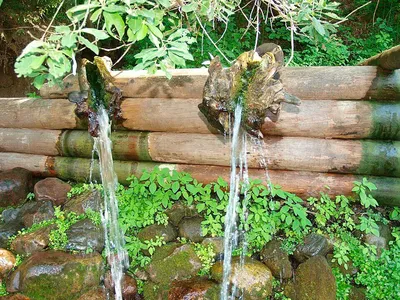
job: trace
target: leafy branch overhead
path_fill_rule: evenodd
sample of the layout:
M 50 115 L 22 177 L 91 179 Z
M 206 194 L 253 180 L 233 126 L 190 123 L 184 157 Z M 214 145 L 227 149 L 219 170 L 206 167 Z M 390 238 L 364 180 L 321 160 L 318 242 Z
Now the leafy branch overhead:
M 23 51 L 16 61 L 15 70 L 18 76 L 31 77 L 35 87 L 40 88 L 46 81 L 51 85 L 58 83 L 68 74 L 76 72 L 76 55 L 86 48 L 97 55 L 103 50 L 108 51 L 126 48 L 125 53 L 136 43 L 142 40 L 148 40 L 147 47 L 135 55 L 139 62 L 134 69 L 139 70 L 144 69 L 153 74 L 157 69 L 163 70 L 169 78 L 171 76 L 166 69 L 186 66 L 185 62 L 194 58 L 189 51 L 189 46 L 197 41 L 194 37 L 198 34 L 203 34 L 211 39 L 203 24 L 227 23 L 231 15 L 242 12 L 241 5 L 248 5 L 237 0 L 202 1 L 138 0 L 88 0 L 83 4 L 74 6 L 65 11 L 70 23 L 58 24 L 53 27 L 54 16 L 46 31 L 40 39 L 32 41 Z M 284 23 L 287 29 L 297 34 L 306 35 L 316 41 L 321 41 L 328 37 L 330 33 L 335 32 L 335 22 L 342 19 L 336 14 L 338 5 L 336 2 L 320 1 L 316 3 L 304 0 L 282 1 L 263 0 L 253 2 L 255 9 L 248 18 L 248 28 L 258 33 L 261 22 L 278 20 Z M 114 40 L 120 45 L 113 49 L 102 48 L 103 40 Z M 224 56 L 217 43 L 211 41 L 217 50 Z M 62 1 L 57 11 L 61 11 Z

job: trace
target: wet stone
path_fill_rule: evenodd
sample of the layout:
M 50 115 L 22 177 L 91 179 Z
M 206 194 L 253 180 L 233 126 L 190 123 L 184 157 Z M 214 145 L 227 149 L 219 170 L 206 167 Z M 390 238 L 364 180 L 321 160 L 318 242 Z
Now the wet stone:
M 104 247 L 104 232 L 101 226 L 96 226 L 92 221 L 88 219 L 84 219 L 79 221 L 71 226 L 66 232 L 68 238 L 68 242 L 66 246 L 66 250 L 72 251 L 80 251 L 85 252 L 89 249 L 96 251 L 101 253 Z
M 326 238 L 322 235 L 314 233 L 312 233 L 305 237 L 303 244 L 298 245 L 294 253 L 294 257 L 299 263 L 306 261 L 308 258 L 319 255 L 321 256 L 325 256 L 332 250 L 330 244 Z
M 160 224 L 154 224 L 149 226 L 148 226 L 140 230 L 137 236 L 141 241 L 154 240 L 152 241 L 156 240 L 156 237 L 163 237 L 163 241 L 166 243 L 170 242 L 176 239 L 177 235 L 176 229 L 170 224 L 164 225 Z M 144 250 L 145 255 L 149 255 L 149 252 L 146 250 Z
M 296 300 L 336 300 L 336 281 L 331 268 L 324 257 L 320 256 L 315 256 L 310 258 L 305 262 L 299 265 L 295 273 L 295 282 Z
M 47 226 L 26 234 L 20 235 L 11 242 L 10 248 L 16 253 L 22 255 L 27 255 L 35 253 L 40 251 L 44 251 L 48 246 L 50 242 L 49 237 L 50 231 L 56 228 L 56 224 L 52 224 Z
M 20 214 L 22 214 L 22 220 L 25 227 L 30 227 L 34 224 L 39 223 L 43 221 L 50 220 L 54 217 L 54 208 L 51 201 L 40 201 L 38 202 L 34 201 L 26 204 L 21 208 Z
M 0 173 L 0 207 L 18 206 L 24 203 L 28 194 L 32 189 L 32 176 L 31 172 L 25 169 L 21 168 L 14 168 L 14 169 L 6 171 Z
M 240 266 L 240 257 L 232 257 L 232 271 L 229 280 L 230 286 L 235 285 L 239 290 L 243 290 L 245 299 L 257 300 L 260 299 L 265 299 L 271 295 L 273 278 L 272 274 L 268 267 L 256 260 L 246 257 L 243 267 Z M 211 269 L 211 277 L 218 282 L 221 283 L 223 279 L 223 261 L 217 261 Z
M 70 185 L 57 178 L 47 178 L 40 181 L 35 184 L 34 189 L 35 196 L 37 201 L 45 201 L 47 200 L 52 202 L 54 206 L 58 206 L 62 205 L 66 202 L 67 198 L 67 193 L 70 191 L 71 187 Z
M 9 251 L 5 249 L 0 249 L 0 281 L 5 278 L 12 269 L 14 266 L 16 262 L 15 256 Z
M 75 196 L 70 199 L 67 200 L 64 206 L 64 211 L 67 212 L 74 212 L 78 214 L 78 215 L 81 214 L 85 213 L 88 209 L 99 212 L 101 208 L 102 200 L 100 192 L 98 190 L 94 190 L 92 191 L 88 191 L 81 194 Z
M 7 292 L 20 292 L 34 300 L 44 299 L 49 300 L 70 300 L 78 298 L 83 292 L 99 286 L 101 277 L 103 272 L 103 260 L 100 254 L 82 255 L 75 255 L 60 251 L 47 251 L 43 252 L 38 252 L 33 254 L 20 265 L 17 268 L 9 277 L 7 284 Z
M 224 239 L 221 237 L 209 237 L 211 238 L 206 238 L 200 243 L 203 245 L 208 246 L 206 245 L 212 244 L 213 246 L 213 248 L 216 258 L 219 258 L 223 256 L 224 250 Z
M 15 235 L 24 227 L 22 223 L 20 223 L 18 219 L 8 223 L 1 224 L 0 227 L 0 248 L 7 248 L 8 244 L 8 241 L 11 236 Z
M 138 299 L 138 294 L 137 283 L 135 279 L 130 276 L 126 274 L 123 274 L 123 278 L 121 284 L 122 298 L 125 300 L 134 300 Z M 109 291 L 110 295 L 115 293 L 114 288 L 114 284 L 111 276 L 111 272 L 109 271 L 105 274 L 104 283 L 105 288 Z
M 202 233 L 202 229 L 201 224 L 204 219 L 201 217 L 194 217 L 190 218 L 184 218 L 179 224 L 179 236 L 187 239 L 193 242 L 200 242 L 204 239 L 204 235 Z
M 197 211 L 195 207 L 189 207 L 179 202 L 177 202 L 173 204 L 171 208 L 167 209 L 165 212 L 168 217 L 168 222 L 175 226 L 178 226 L 181 220 L 185 217 L 189 217 L 198 216 Z
M 288 279 L 292 277 L 293 270 L 290 262 L 288 254 L 281 249 L 281 241 L 277 240 L 272 240 L 265 245 L 262 250 L 260 254 L 261 261 L 270 269 L 274 277 L 278 279 Z
M 107 294 L 104 288 L 98 287 L 96 288 L 94 288 L 82 294 L 78 299 L 79 300 L 108 300 L 107 295 Z
M 190 280 L 177 281 L 173 282 L 169 290 L 168 295 L 168 300 L 186 299 L 188 300 L 203 299 L 218 300 L 220 297 L 220 286 L 213 281 L 205 279 L 200 278 L 188 279 Z

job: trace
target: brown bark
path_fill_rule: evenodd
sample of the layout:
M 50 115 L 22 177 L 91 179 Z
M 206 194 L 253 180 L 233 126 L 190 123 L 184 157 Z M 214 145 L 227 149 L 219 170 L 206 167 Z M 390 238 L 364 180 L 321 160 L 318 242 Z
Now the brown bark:
M 384 69 L 389 70 L 393 70 L 400 69 L 400 45 L 394 47 L 376 55 L 364 61 L 359 64 L 361 66 L 378 66 Z

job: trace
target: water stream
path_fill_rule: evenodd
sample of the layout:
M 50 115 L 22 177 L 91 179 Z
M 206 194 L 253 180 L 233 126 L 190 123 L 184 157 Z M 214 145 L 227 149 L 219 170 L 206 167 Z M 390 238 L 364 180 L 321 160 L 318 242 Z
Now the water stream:
M 238 222 L 237 214 L 240 197 L 240 183 L 244 180 L 248 181 L 246 151 L 246 134 L 241 129 L 242 104 L 238 103 L 235 108 L 233 129 L 231 130 L 232 134 L 231 143 L 231 165 L 229 201 L 225 218 L 224 241 L 223 279 L 221 290 L 220 299 L 225 300 L 232 299 L 236 293 L 236 286 L 229 290 L 229 287 L 231 272 L 232 253 L 239 244 L 240 242 L 240 232 L 238 231 L 237 220 Z M 236 170 L 238 166 L 240 170 Z
M 95 138 L 94 148 L 99 158 L 100 171 L 104 194 L 104 203 L 102 213 L 102 221 L 105 233 L 105 245 L 106 255 L 111 268 L 111 274 L 115 289 L 115 300 L 122 300 L 122 292 L 121 283 L 124 271 L 128 266 L 129 263 L 126 251 L 124 249 L 124 238 L 123 233 L 119 226 L 118 219 L 118 205 L 116 195 L 116 191 L 118 184 L 118 180 L 114 170 L 113 160 L 111 151 L 112 145 L 110 138 L 111 128 L 111 124 L 107 112 L 104 108 L 100 108 L 98 112 L 99 132 L 99 136 Z

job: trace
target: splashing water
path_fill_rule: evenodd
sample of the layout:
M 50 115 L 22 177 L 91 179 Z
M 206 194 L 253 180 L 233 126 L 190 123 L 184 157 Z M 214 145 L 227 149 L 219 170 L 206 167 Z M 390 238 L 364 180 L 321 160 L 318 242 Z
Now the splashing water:
M 94 148 L 99 156 L 100 171 L 104 194 L 104 204 L 102 214 L 102 221 L 105 233 L 105 242 L 106 256 L 108 257 L 111 270 L 112 279 L 115 287 L 115 300 L 122 300 L 122 292 L 121 283 L 124 269 L 128 267 L 129 262 L 124 246 L 124 237 L 118 223 L 118 205 L 116 195 L 116 191 L 118 184 L 117 176 L 114 171 L 113 161 L 111 149 L 112 145 L 110 138 L 111 128 L 111 124 L 107 112 L 104 108 L 100 108 L 98 113 L 99 131 L 99 136 L 94 139 Z
M 240 196 L 240 182 L 244 180 L 248 180 L 247 169 L 246 146 L 246 134 L 242 131 L 240 129 L 242 110 L 242 104 L 237 104 L 235 109 L 231 143 L 231 165 L 229 201 L 225 218 L 224 245 L 223 278 L 220 299 L 225 300 L 232 299 L 234 294 L 236 293 L 236 287 L 233 288 L 230 294 L 229 289 L 229 284 L 231 273 L 232 252 L 239 243 L 239 233 L 237 229 L 237 212 Z M 239 171 L 237 174 L 237 158 L 239 158 Z

